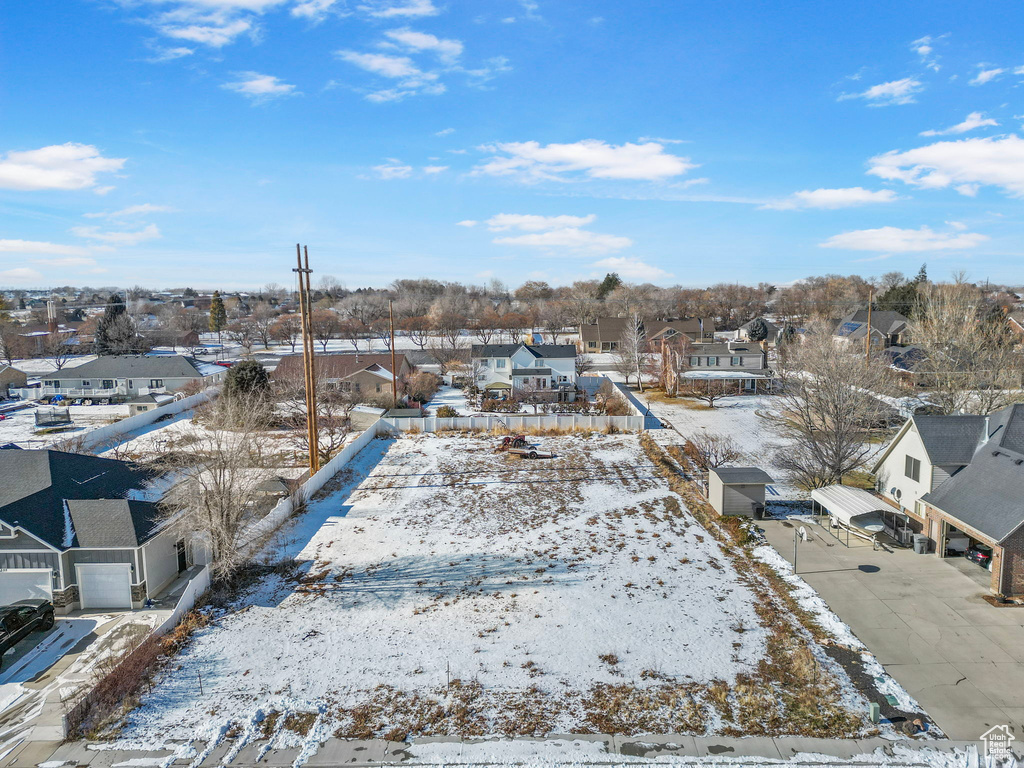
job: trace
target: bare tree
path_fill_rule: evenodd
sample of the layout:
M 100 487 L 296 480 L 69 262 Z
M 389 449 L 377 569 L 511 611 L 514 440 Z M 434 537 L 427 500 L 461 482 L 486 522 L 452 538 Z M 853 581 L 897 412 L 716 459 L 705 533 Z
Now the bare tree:
M 250 527 L 270 511 L 260 487 L 272 476 L 265 450 L 266 408 L 250 408 L 235 399 L 219 398 L 200 414 L 201 426 L 191 426 L 188 453 L 167 453 L 154 467 L 176 477 L 177 481 L 163 497 L 162 504 L 169 525 L 183 534 L 209 541 L 213 555 L 212 569 L 219 575 L 230 576 L 244 564 L 251 549 Z
M 402 323 L 401 326 L 411 341 L 421 350 L 425 348 L 430 339 L 430 333 L 431 325 L 429 319 L 423 316 L 416 316 L 405 319 Z
M 270 347 L 269 346 L 273 336 L 272 331 L 276 317 L 276 313 L 270 305 L 263 301 L 255 306 L 250 316 L 250 321 L 253 327 L 253 332 L 265 349 Z
M 310 327 L 313 337 L 317 343 L 321 344 L 323 352 L 326 353 L 329 342 L 338 337 L 342 329 L 342 319 L 336 312 L 330 309 L 318 309 L 310 314 Z
M 739 446 L 730 436 L 706 431 L 702 431 L 694 437 L 688 440 L 688 447 L 693 450 L 688 451 L 699 469 L 703 472 L 740 460 L 743 456 Z
M 66 343 L 66 339 L 59 333 L 52 333 L 47 336 L 43 348 L 46 355 L 53 363 L 56 371 L 60 371 L 67 363 L 74 354 L 74 348 Z
M 963 413 L 986 415 L 1024 398 L 1021 388 L 1024 383 L 1024 357 L 1014 349 L 1015 339 L 998 307 L 986 305 L 978 288 L 961 281 L 956 284 L 929 285 L 922 288 L 909 330 L 912 341 L 925 352 L 916 364 L 917 371 L 930 391 L 929 399 L 946 414 Z
M 357 399 L 351 391 L 346 391 L 328 383 L 325 375 L 318 369 L 317 376 L 317 388 L 318 446 L 321 464 L 326 464 L 343 446 L 351 428 L 350 421 L 351 410 L 357 403 Z M 309 447 L 304 381 L 286 380 L 277 384 L 277 411 L 289 432 L 289 439 L 301 453 L 308 457 Z
M 893 395 L 896 387 L 892 371 L 883 358 L 865 359 L 863 355 L 833 341 L 830 324 L 818 321 L 811 324 L 802 343 L 788 346 L 778 362 L 780 391 L 775 400 L 775 410 L 769 416 L 790 443 L 776 453 L 776 464 L 792 473 L 807 487 L 820 487 L 841 483 L 846 475 L 862 466 L 872 451 L 872 446 L 865 438 L 868 431 L 892 414 L 892 409 L 877 396 Z
M 593 359 L 589 354 L 581 353 L 575 357 L 575 372 L 577 377 L 585 376 L 594 370 L 594 363 Z
M 295 352 L 297 342 L 301 334 L 301 320 L 297 314 L 287 314 L 279 317 L 271 328 L 272 338 L 277 342 L 290 344 L 291 352 Z
M 736 396 L 739 394 L 737 382 L 723 379 L 697 379 L 684 377 L 679 379 L 674 389 L 674 393 L 678 396 L 696 399 L 705 402 L 710 408 L 714 408 L 717 401 L 728 397 Z
M 630 377 L 636 376 L 640 391 L 643 391 L 642 373 L 646 366 L 648 357 L 646 341 L 642 317 L 635 313 L 628 318 L 617 348 L 613 357 L 613 364 L 617 372 L 624 376 L 627 385 Z
M 253 346 L 257 339 L 256 325 L 248 318 L 241 318 L 230 325 L 224 330 L 229 340 L 239 345 L 244 348 L 246 355 L 251 354 Z

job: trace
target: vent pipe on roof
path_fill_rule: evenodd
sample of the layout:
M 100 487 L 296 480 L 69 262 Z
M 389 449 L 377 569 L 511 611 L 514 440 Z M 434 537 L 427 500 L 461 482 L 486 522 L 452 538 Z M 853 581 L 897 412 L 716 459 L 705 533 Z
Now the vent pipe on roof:
M 991 436 L 989 432 L 990 418 L 987 414 L 984 418 L 984 436 L 982 445 L 987 443 Z

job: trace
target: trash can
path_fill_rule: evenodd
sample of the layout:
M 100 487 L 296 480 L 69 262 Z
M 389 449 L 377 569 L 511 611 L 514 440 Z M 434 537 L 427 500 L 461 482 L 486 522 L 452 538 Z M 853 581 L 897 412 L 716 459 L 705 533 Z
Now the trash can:
M 913 535 L 913 545 L 915 553 L 920 554 L 927 554 L 929 547 L 929 540 L 927 535 L 918 533 Z

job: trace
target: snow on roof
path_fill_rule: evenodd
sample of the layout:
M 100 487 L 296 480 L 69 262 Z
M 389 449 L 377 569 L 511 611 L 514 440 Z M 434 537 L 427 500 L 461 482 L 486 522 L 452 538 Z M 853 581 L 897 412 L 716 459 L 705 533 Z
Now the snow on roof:
M 684 378 L 693 379 L 725 379 L 729 380 L 742 379 L 766 379 L 771 377 L 765 374 L 755 373 L 747 370 L 739 369 L 726 369 L 724 370 L 694 370 L 686 371 L 683 375 Z

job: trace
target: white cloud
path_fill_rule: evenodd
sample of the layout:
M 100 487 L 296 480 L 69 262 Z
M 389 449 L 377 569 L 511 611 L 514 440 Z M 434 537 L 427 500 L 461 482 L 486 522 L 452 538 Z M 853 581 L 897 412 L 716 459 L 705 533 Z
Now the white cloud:
M 926 226 L 916 229 L 903 229 L 889 226 L 880 228 L 850 231 L 833 236 L 818 245 L 822 247 L 849 250 L 897 253 L 911 253 L 944 250 L 962 250 L 976 247 L 990 238 L 985 235 L 960 231 L 943 233 L 934 231 Z
M 644 143 L 653 142 L 661 144 L 678 144 L 691 143 L 690 140 L 643 136 L 638 138 L 639 143 Z
M 437 165 L 431 165 L 427 166 L 423 166 L 422 171 L 426 174 L 431 175 L 435 175 L 441 173 L 449 168 L 449 166 Z
M 336 4 L 337 0 L 300 0 L 291 10 L 291 14 L 296 17 L 306 18 L 316 21 L 322 20 Z
M 984 65 L 977 65 L 981 68 L 977 75 L 969 81 L 969 85 L 979 86 L 987 83 L 997 78 L 1005 72 L 1006 70 L 1002 68 L 983 69 Z
M 1000 125 L 996 120 L 989 118 L 984 118 L 982 112 L 972 112 L 962 122 L 941 130 L 928 130 L 920 133 L 921 136 L 934 136 L 956 134 L 961 134 L 981 127 L 994 126 Z
M 174 60 L 192 55 L 196 52 L 194 49 L 186 47 L 172 47 L 174 48 L 160 49 L 156 55 L 147 61 L 158 63 Z
M 491 231 L 503 231 L 511 229 L 517 229 L 525 231 L 542 231 L 570 227 L 582 227 L 594 222 L 597 217 L 593 214 L 582 216 L 563 215 L 553 216 L 510 214 L 498 214 L 488 219 L 486 223 Z
M 837 100 L 843 100 L 857 98 L 863 98 L 872 106 L 900 105 L 914 103 L 914 95 L 922 90 L 923 84 L 915 78 L 909 77 L 875 85 L 862 92 L 853 94 L 841 94 Z
M 379 102 L 400 100 L 406 96 L 421 93 L 439 94 L 445 92 L 445 86 L 437 82 L 438 74 L 433 72 L 426 72 L 417 67 L 411 59 L 405 56 L 396 56 L 374 53 L 363 53 L 346 50 L 341 50 L 336 53 L 343 60 L 371 73 L 398 81 L 398 87 L 376 91 L 365 96 L 368 100 Z
M 464 47 L 462 42 L 452 39 L 442 39 L 431 34 L 415 31 L 407 28 L 386 31 L 385 36 L 399 45 L 413 51 L 418 52 L 428 51 L 436 54 L 441 61 L 448 63 L 453 63 L 461 56 Z
M 76 226 L 71 228 L 71 232 L 80 237 L 97 240 L 112 245 L 132 246 L 147 240 L 160 238 L 161 234 L 157 226 L 150 223 L 141 230 L 132 232 L 102 231 L 96 226 Z
M 928 35 L 912 42 L 910 48 L 919 55 L 920 62 L 933 71 L 939 71 L 938 57 L 934 54 L 935 44 L 947 36 L 946 34 L 935 37 Z
M 632 245 L 632 241 L 628 238 L 606 234 L 596 233 L 570 227 L 543 232 L 497 238 L 493 239 L 494 244 L 547 248 L 566 249 L 577 252 L 596 253 L 607 253 L 621 250 Z
M 406 17 L 421 17 L 437 15 L 439 11 L 433 4 L 431 0 L 400 0 L 396 3 L 392 0 L 385 0 L 359 6 L 359 9 L 374 17 L 383 18 Z
M 631 246 L 633 242 L 628 238 L 607 234 L 590 232 L 581 228 L 595 221 L 596 215 L 578 216 L 565 215 L 553 216 L 510 214 L 497 214 L 485 222 L 492 232 L 515 230 L 529 233 L 495 238 L 492 242 L 501 245 L 524 246 L 551 249 L 566 249 L 572 252 L 595 254 L 610 253 Z
M 230 21 L 186 24 L 162 24 L 158 28 L 161 33 L 171 38 L 185 40 L 215 48 L 220 48 L 233 42 L 239 36 L 254 29 L 253 23 L 246 19 L 239 18 Z
M 468 220 L 463 220 L 456 223 L 457 226 L 467 227 L 468 228 L 475 227 L 479 222 L 475 220 L 470 220 L 466 219 Z
M 943 141 L 903 152 L 893 151 L 871 158 L 868 173 L 889 180 L 898 180 L 923 189 L 938 189 L 952 186 L 961 194 L 974 195 L 979 185 L 991 185 L 1000 187 L 1015 197 L 1024 196 L 1024 140 L 1012 134 L 1002 137 L 965 139 L 954 141 Z
M 435 136 L 440 137 L 446 136 L 451 134 L 455 132 L 454 128 L 449 127 L 441 130 L 434 133 Z
M 68 143 L 60 145 L 53 145 L 34 150 L 8 152 L 0 160 L 0 188 L 26 191 L 43 190 L 75 190 L 95 187 L 97 174 L 119 171 L 127 160 L 104 157 L 95 146 L 75 143 Z
M 89 249 L 81 246 L 59 244 L 47 242 L 12 239 L 1 239 L 0 244 L 0 253 L 13 254 L 28 256 L 50 255 L 69 256 L 84 256 L 90 253 Z
M 665 153 L 663 145 L 655 143 L 612 145 L 599 140 L 589 139 L 569 144 L 554 144 L 542 145 L 535 141 L 503 143 L 482 146 L 481 150 L 495 154 L 490 159 L 476 166 L 474 173 L 479 175 L 510 176 L 525 181 L 556 180 L 566 181 L 579 175 L 593 179 L 661 180 L 680 175 L 698 166 L 687 158 Z
M 44 278 L 42 274 L 36 270 L 23 267 L 5 270 L 0 270 L 0 284 L 7 283 L 18 283 L 39 284 L 43 282 Z
M 391 162 L 373 167 L 379 178 L 383 180 L 388 180 L 409 178 L 413 172 L 412 166 L 405 165 L 392 161 Z
M 783 210 L 790 210 L 811 208 L 818 209 L 837 209 L 869 204 L 894 202 L 900 198 L 891 190 L 872 191 L 861 187 L 807 190 L 797 192 L 783 200 L 762 205 L 760 209 Z
M 609 257 L 593 263 L 593 267 L 606 271 L 615 272 L 627 280 L 647 282 L 670 278 L 673 274 L 634 258 L 624 257 Z
M 165 213 L 178 212 L 174 207 L 146 203 L 129 206 L 113 212 L 98 212 L 82 214 L 86 218 L 97 218 L 116 219 L 127 218 L 140 215 L 146 215 L 154 213 Z
M 284 83 L 278 77 L 259 73 L 254 71 L 235 73 L 240 79 L 234 82 L 225 83 L 220 87 L 243 95 L 255 102 L 264 102 L 268 100 L 285 96 L 297 94 L 295 85 Z

